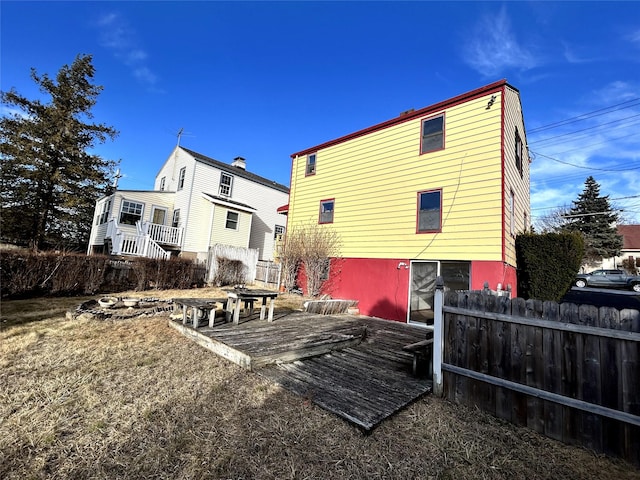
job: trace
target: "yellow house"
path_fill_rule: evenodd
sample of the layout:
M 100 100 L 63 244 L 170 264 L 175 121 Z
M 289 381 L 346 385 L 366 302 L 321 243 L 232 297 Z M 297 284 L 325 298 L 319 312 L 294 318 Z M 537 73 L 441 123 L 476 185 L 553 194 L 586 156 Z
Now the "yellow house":
M 481 289 L 487 281 L 491 289 L 516 289 L 515 235 L 530 226 L 529 158 L 519 91 L 503 80 L 421 109 L 405 112 L 398 117 L 293 154 L 288 214 L 288 229 L 302 223 L 315 222 L 338 233 L 341 240 L 340 262 L 332 262 L 326 292 L 334 297 L 358 300 L 361 313 L 382 318 L 428 324 L 432 318 L 432 301 L 436 275 L 443 276 L 446 287 L 453 289 Z

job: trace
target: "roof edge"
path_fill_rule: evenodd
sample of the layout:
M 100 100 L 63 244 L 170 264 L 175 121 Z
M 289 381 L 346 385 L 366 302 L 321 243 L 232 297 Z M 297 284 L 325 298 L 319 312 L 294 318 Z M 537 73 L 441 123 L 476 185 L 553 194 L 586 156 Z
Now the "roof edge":
M 495 82 L 423 108 L 366 128 L 303 150 L 289 155 L 292 159 L 304 155 L 360 137 L 370 133 L 426 115 L 432 112 L 444 109 L 453 104 L 457 104 L 470 99 L 485 95 L 488 93 L 499 90 L 505 86 L 508 86 L 518 92 L 518 89 L 508 84 L 506 78 Z

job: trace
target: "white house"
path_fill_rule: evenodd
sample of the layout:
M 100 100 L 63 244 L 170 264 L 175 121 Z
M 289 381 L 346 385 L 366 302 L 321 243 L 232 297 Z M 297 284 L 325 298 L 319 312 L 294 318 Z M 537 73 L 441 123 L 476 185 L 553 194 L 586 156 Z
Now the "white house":
M 285 230 L 286 216 L 277 212 L 278 207 L 287 203 L 289 188 L 247 171 L 245 159 L 238 157 L 229 165 L 183 147 L 177 146 L 157 173 L 153 191 L 119 190 L 97 201 L 88 249 L 88 254 L 97 253 L 168 258 L 171 254 L 205 261 L 211 246 L 220 245 L 256 249 L 261 260 L 272 260 L 275 241 Z

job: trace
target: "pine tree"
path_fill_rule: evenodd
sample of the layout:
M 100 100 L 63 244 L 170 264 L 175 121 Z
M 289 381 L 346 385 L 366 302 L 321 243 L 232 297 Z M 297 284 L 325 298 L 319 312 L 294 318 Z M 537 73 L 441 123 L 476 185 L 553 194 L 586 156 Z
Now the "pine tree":
M 619 255 L 623 244 L 621 236 L 617 234 L 616 224 L 620 219 L 610 205 L 608 196 L 600 196 L 600 185 L 590 176 L 586 179 L 584 190 L 574 202 L 568 216 L 569 221 L 565 227 L 566 230 L 582 232 L 585 240 L 585 260 L 590 261 L 599 260 Z
M 117 162 L 107 160 L 89 152 L 95 145 L 117 137 L 118 131 L 103 124 L 86 123 L 93 117 L 91 110 L 103 88 L 92 83 L 95 71 L 91 55 L 79 55 L 71 65 L 63 65 L 54 81 L 47 74 L 39 75 L 32 67 L 31 77 L 43 93 L 51 97 L 50 103 L 27 99 L 16 91 L 0 92 L 2 103 L 21 113 L 9 113 L 0 119 L 0 158 L 2 169 L 0 188 L 2 215 L 0 219 L 0 230 L 3 240 L 36 248 L 55 247 L 77 248 L 87 244 L 96 199 L 104 193 Z

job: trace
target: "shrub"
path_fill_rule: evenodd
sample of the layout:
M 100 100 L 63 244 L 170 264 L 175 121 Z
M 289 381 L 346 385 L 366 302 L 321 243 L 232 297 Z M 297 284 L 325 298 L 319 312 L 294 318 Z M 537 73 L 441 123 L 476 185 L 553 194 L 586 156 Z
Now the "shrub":
M 518 280 L 518 293 L 521 297 L 534 299 L 559 301 L 571 287 L 576 275 L 579 271 L 585 248 L 583 237 L 578 233 L 551 233 L 539 234 L 528 233 L 518 235 L 516 239 L 516 249 Z
M 219 256 L 216 257 L 217 265 L 217 269 L 213 280 L 216 286 L 241 284 L 246 283 L 247 269 L 242 261 Z

